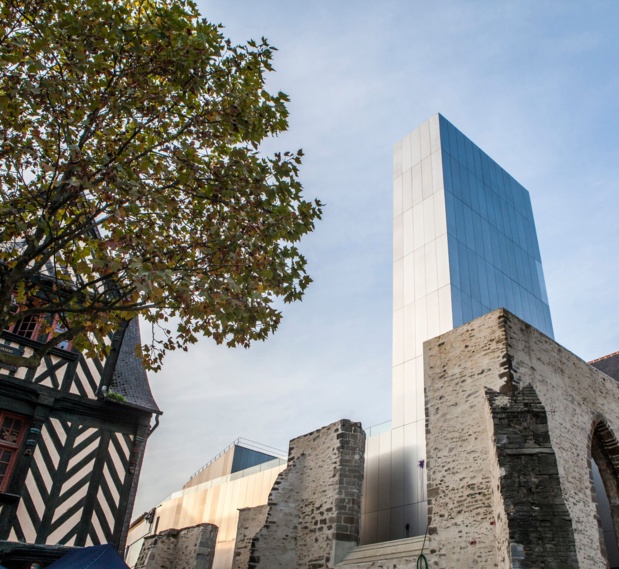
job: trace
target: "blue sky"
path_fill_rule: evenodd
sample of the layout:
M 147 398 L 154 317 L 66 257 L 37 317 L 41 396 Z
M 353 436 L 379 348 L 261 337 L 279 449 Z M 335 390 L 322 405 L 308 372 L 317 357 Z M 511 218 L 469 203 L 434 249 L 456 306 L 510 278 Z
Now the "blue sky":
M 149 441 L 134 514 L 140 514 L 180 487 L 193 472 L 240 435 L 285 450 L 289 439 L 344 417 L 372 425 L 391 418 L 391 288 L 392 144 L 439 111 L 524 185 L 531 194 L 557 341 L 586 360 L 619 350 L 618 298 L 619 188 L 619 3 L 612 1 L 417 1 L 313 0 L 309 3 L 280 0 L 203 0 L 198 3 L 205 18 L 225 25 L 224 33 L 236 43 L 265 36 L 278 50 L 269 89 L 285 91 L 291 98 L 289 132 L 267 145 L 269 149 L 303 149 L 306 155 L 301 173 L 306 194 L 325 201 L 324 219 L 302 244 L 314 282 L 301 303 L 284 307 L 284 323 L 272 338 L 247 350 L 229 350 L 204 339 L 185 353 L 170 353 L 161 372 L 150 376 L 154 394 L 164 413 L 159 428 Z

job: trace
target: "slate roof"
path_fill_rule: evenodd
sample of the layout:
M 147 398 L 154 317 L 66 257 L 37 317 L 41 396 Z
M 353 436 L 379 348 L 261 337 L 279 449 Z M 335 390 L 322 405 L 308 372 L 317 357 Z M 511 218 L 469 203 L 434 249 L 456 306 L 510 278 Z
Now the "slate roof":
M 130 321 L 124 333 L 117 360 L 110 385 L 110 390 L 115 392 L 125 397 L 125 402 L 155 413 L 161 413 L 153 397 L 146 372 L 140 360 L 136 355 L 135 349 L 137 345 L 141 344 L 141 340 L 138 319 L 136 318 Z
M 619 381 L 619 352 L 616 352 L 595 360 L 588 363 L 594 367 L 616 380 Z

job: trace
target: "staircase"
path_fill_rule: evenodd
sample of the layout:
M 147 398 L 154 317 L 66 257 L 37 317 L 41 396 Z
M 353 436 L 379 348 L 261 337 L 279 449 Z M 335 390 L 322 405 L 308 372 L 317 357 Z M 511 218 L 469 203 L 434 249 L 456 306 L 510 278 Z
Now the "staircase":
M 348 567 L 361 566 L 365 563 L 379 562 L 393 560 L 406 560 L 409 566 L 415 567 L 417 559 L 422 552 L 422 547 L 426 557 L 429 557 L 429 546 L 427 538 L 424 545 L 424 535 L 415 537 L 361 546 L 357 547 L 349 552 L 343 560 L 335 566 L 339 569 L 344 569 Z

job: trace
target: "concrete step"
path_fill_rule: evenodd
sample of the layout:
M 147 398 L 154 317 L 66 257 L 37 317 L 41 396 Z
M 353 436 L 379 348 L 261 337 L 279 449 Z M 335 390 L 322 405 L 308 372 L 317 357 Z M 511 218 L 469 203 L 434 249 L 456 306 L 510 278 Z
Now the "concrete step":
M 422 551 L 424 543 L 424 535 L 415 537 L 361 546 L 357 547 L 348 553 L 344 560 L 336 565 L 338 568 L 366 562 L 372 562 L 392 559 L 409 558 L 413 557 L 416 559 Z M 429 549 L 427 538 L 423 550 L 427 558 Z

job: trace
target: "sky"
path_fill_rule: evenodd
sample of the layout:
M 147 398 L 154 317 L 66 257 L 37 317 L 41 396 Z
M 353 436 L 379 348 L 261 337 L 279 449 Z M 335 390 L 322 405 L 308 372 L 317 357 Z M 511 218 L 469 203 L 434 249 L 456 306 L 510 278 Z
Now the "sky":
M 180 489 L 192 474 L 239 436 L 287 451 L 289 440 L 344 417 L 361 422 L 367 427 L 391 419 L 392 151 L 394 143 L 438 111 L 530 190 L 557 342 L 587 361 L 619 350 L 618 314 L 619 244 L 619 1 L 453 0 L 315 0 L 304 2 L 281 0 L 199 0 L 200 11 L 209 21 L 224 24 L 223 33 L 236 44 L 265 36 L 278 49 L 268 83 L 270 91 L 283 91 L 291 97 L 289 131 L 264 147 L 270 151 L 303 149 L 305 156 L 300 176 L 307 195 L 325 202 L 323 219 L 301 245 L 313 281 L 302 302 L 284 306 L 284 320 L 273 337 L 248 349 L 228 349 L 205 339 L 183 352 L 169 353 L 159 374 L 150 373 L 151 388 L 163 413 L 160 426 L 149 439 L 133 517 L 159 504 L 169 494 Z

